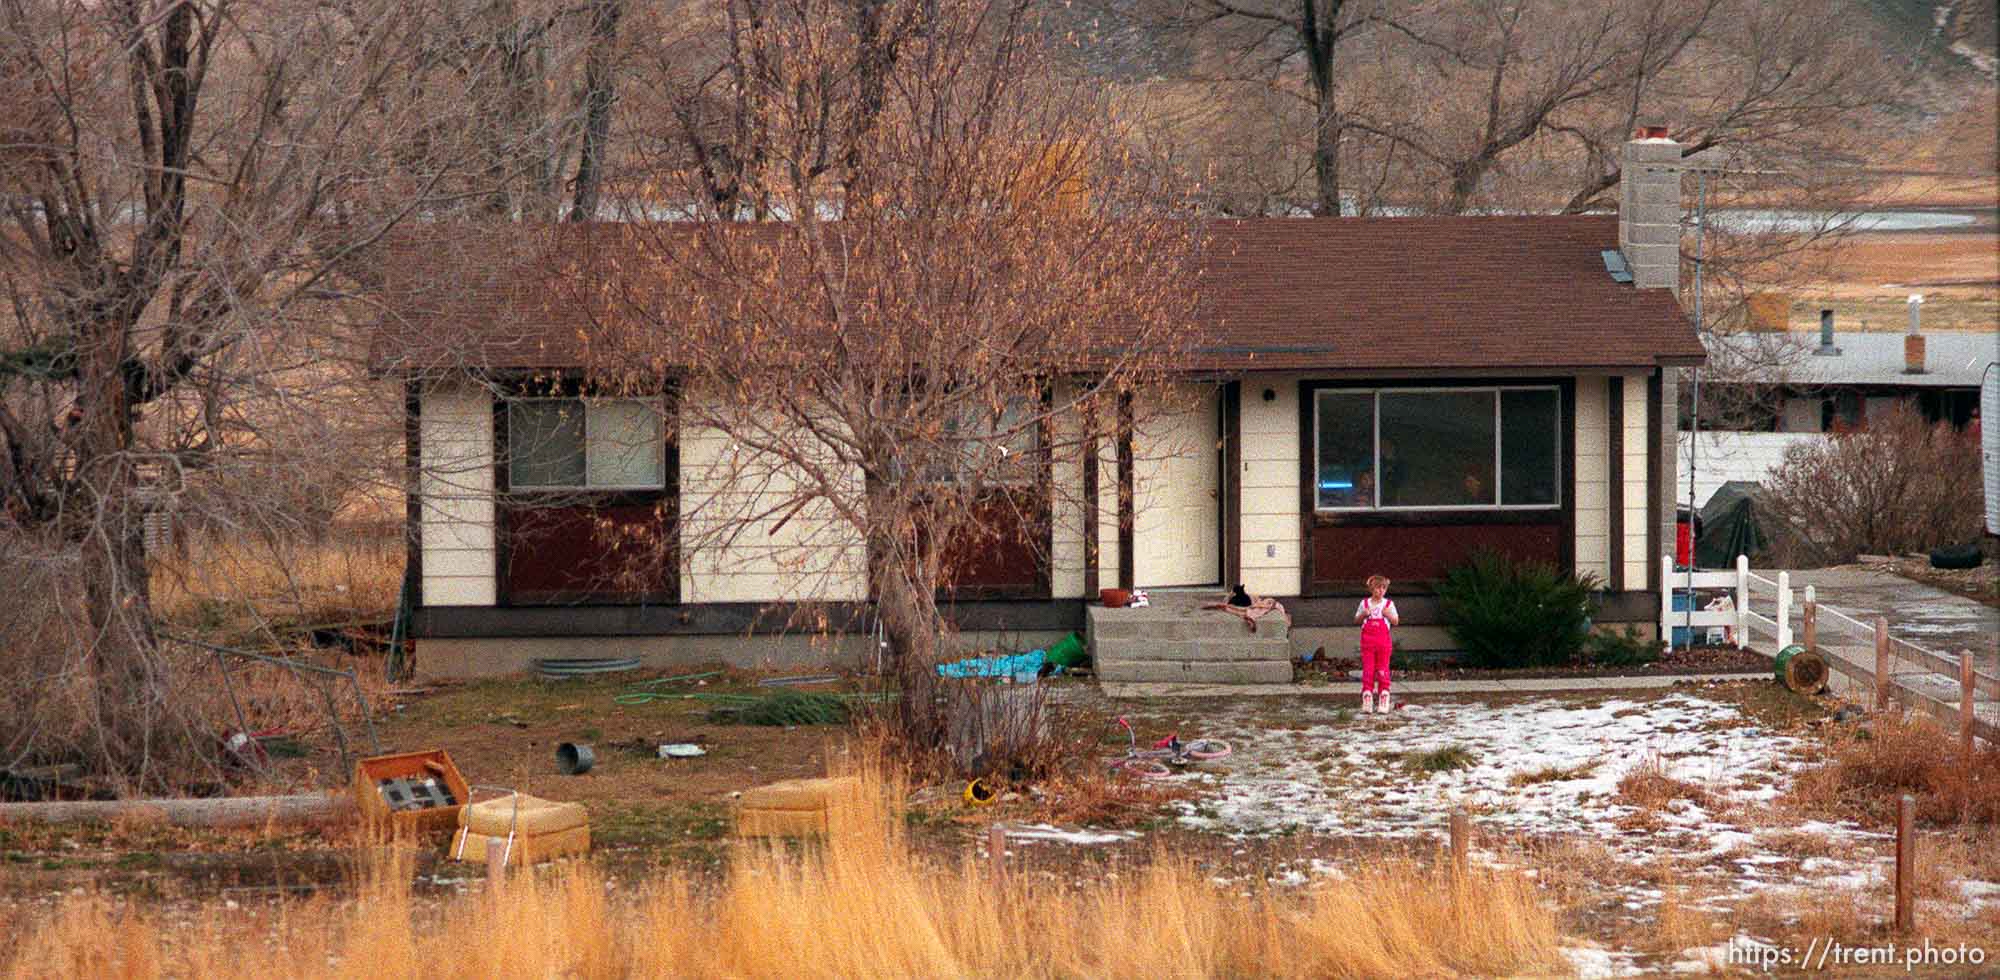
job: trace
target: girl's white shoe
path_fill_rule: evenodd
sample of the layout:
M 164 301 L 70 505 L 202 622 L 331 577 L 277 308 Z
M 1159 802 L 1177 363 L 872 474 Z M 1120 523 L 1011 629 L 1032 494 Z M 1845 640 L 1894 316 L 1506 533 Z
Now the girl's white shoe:
M 1361 710 L 1362 713 L 1373 713 L 1375 710 L 1375 696 L 1373 692 L 1363 692 Z
M 1388 691 L 1382 691 L 1379 695 L 1378 706 L 1376 710 L 1381 713 L 1388 713 L 1392 710 L 1390 694 Z

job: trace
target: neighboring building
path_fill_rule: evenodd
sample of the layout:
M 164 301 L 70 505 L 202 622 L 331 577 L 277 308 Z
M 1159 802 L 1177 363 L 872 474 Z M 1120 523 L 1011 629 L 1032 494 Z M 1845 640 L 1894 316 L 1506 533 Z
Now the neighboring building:
M 1747 424 L 1737 420 L 1732 428 L 1793 433 L 1832 433 L 1865 427 L 1871 414 L 1878 416 L 1897 404 L 1909 404 L 1930 419 L 1962 427 L 1978 416 L 1980 379 L 1987 366 L 2000 360 L 2000 337 L 1989 331 L 1953 331 L 1837 333 L 1830 312 L 1823 314 L 1821 332 L 1721 334 L 1710 342 L 1712 363 L 1718 377 L 1741 378 L 1768 375 L 1782 380 L 1755 386 L 1769 410 Z
M 953 602 L 948 614 L 976 642 L 1039 644 L 1084 625 L 1084 604 L 1101 587 L 1219 587 L 1235 581 L 1286 603 L 1299 649 L 1345 640 L 1364 577 L 1377 572 L 1395 577 L 1406 649 L 1448 648 L 1427 582 L 1482 547 L 1596 574 L 1606 585 L 1599 622 L 1657 623 L 1661 541 L 1673 541 L 1674 428 L 1679 369 L 1703 362 L 1704 350 L 1675 297 L 1679 268 L 1680 145 L 1656 138 L 1628 143 L 1621 216 L 1216 221 L 1209 226 L 1200 317 L 1211 338 L 1184 366 L 1197 405 L 1162 431 L 1044 474 L 1098 505 L 1054 514 L 1030 539 L 991 549 L 968 581 L 982 598 Z M 396 343 L 377 353 L 381 369 L 407 378 L 410 454 L 422 473 L 410 506 L 412 562 L 422 589 L 413 629 L 427 676 L 472 676 L 523 669 L 532 657 L 633 655 L 651 662 L 795 663 L 862 656 L 864 637 L 832 650 L 757 630 L 804 601 L 865 613 L 868 596 L 862 549 L 838 524 L 801 517 L 743 547 L 681 554 L 642 587 L 576 590 L 576 571 L 600 561 L 589 527 L 654 520 L 716 493 L 720 437 L 659 424 L 653 408 L 605 398 L 565 406 L 582 425 L 560 423 L 528 384 L 578 367 L 566 350 L 591 324 L 536 297 L 520 269 L 549 257 L 498 243 L 498 258 L 444 286 L 479 301 L 427 303 L 419 289 L 391 317 Z M 466 315 L 493 324 L 478 351 L 422 339 L 462 335 Z M 559 505 L 527 506 L 551 486 L 567 494 Z
M 1679 433 L 1678 497 L 1685 504 L 1692 464 L 1697 508 L 1726 481 L 1763 482 L 1790 446 L 1860 429 L 1898 404 L 1908 404 L 1929 419 L 1963 427 L 1980 420 L 1980 379 L 2000 358 L 2000 336 L 1984 331 L 1946 331 L 1838 333 L 1828 311 L 1819 332 L 1749 332 L 1712 337 L 1709 344 L 1713 374 L 1732 379 L 1769 376 L 1783 381 L 1760 383 L 1703 381 L 1703 398 L 1730 406 L 1728 416 L 1704 411 L 1698 446 L 1689 431 Z

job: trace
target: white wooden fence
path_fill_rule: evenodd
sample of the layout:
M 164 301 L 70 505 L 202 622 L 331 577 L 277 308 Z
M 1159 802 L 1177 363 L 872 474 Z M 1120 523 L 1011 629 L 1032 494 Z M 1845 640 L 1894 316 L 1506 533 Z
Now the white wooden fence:
M 1691 627 L 1696 630 L 1724 627 L 1730 630 L 1732 642 L 1739 650 L 1748 647 L 1750 627 L 1755 624 L 1774 634 L 1778 651 L 1792 643 L 1791 617 L 1793 601 L 1788 572 L 1778 571 L 1776 581 L 1757 575 L 1750 570 L 1747 556 L 1738 555 L 1735 571 L 1705 572 L 1675 571 L 1673 555 L 1665 555 L 1662 562 L 1660 627 L 1663 642 L 1672 636 L 1671 629 L 1678 627 Z M 1672 607 L 1676 591 L 1685 592 L 1691 587 L 1696 590 L 1733 589 L 1730 608 L 1713 610 L 1700 608 L 1677 610 Z M 1770 595 L 1773 612 L 1769 617 L 1756 613 L 1752 602 L 1765 594 Z
M 1671 554 L 1662 562 L 1660 630 L 1663 643 L 1672 636 L 1672 628 L 1729 628 L 1731 642 L 1739 649 L 1749 648 L 1753 631 L 1774 641 L 1768 652 L 1776 654 L 1795 644 L 1794 614 L 1801 613 L 1802 645 L 1825 655 L 1829 667 L 1860 691 L 1871 691 L 1878 710 L 1895 700 L 1958 726 L 1968 752 L 1974 735 L 2000 745 L 2000 676 L 1978 670 L 1970 650 L 1951 656 L 1891 635 L 1888 620 L 1879 617 L 1871 624 L 1818 602 L 1814 587 L 1805 587 L 1803 606 L 1798 606 L 1786 571 L 1775 572 L 1775 580 L 1753 573 L 1745 556 L 1738 556 L 1734 572 L 1674 571 Z M 1731 590 L 1727 609 L 1673 609 L 1675 592 L 1686 594 L 1691 586 L 1696 590 Z

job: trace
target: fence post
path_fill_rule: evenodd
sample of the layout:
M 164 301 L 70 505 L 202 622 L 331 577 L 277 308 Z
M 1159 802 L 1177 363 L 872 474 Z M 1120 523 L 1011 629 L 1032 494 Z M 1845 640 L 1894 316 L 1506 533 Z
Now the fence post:
M 1875 663 L 1875 707 L 1877 711 L 1886 710 L 1889 705 L 1890 695 L 1890 686 L 1893 681 L 1890 671 L 1890 654 L 1888 625 L 1885 617 L 1877 616 L 1874 623 Z
M 1914 907 L 1913 903 L 1914 877 L 1914 797 L 1904 793 L 1899 797 L 1896 841 L 1895 924 L 1897 930 L 1905 934 L 1914 932 Z
M 1960 674 L 1961 686 L 1959 720 L 1960 726 L 1960 747 L 1966 763 L 1970 763 L 1974 742 L 1974 720 L 1975 700 L 1973 655 L 1970 650 L 1962 650 L 1960 656 Z
M 1469 865 L 1469 850 L 1470 836 L 1469 817 L 1462 807 L 1451 812 L 1449 823 L 1450 845 L 1454 873 L 1461 875 L 1465 874 Z
M 1806 586 L 1806 603 L 1798 612 L 1798 635 L 1802 644 L 1806 644 L 1806 650 L 1818 650 L 1820 646 L 1820 603 L 1812 591 L 1812 586 Z
M 1670 650 L 1672 646 L 1673 594 L 1673 560 L 1671 555 L 1663 555 L 1661 567 L 1661 583 L 1660 643 Z
M 1789 572 L 1780 571 L 1777 580 L 1777 604 L 1776 613 L 1777 647 L 1779 652 L 1791 645 L 1793 638 L 1790 621 L 1792 598 L 1790 587 Z
M 1749 561 L 1746 555 L 1738 554 L 1736 561 L 1736 622 L 1735 633 L 1736 645 L 1739 650 L 1746 649 L 1748 644 L 1749 620 L 1748 616 L 1750 599 L 1749 584 Z

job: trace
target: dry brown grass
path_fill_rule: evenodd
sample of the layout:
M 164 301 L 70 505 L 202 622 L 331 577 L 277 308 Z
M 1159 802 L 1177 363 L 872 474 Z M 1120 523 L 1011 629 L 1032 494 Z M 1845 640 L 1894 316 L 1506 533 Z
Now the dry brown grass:
M 1684 799 L 1705 808 L 1714 802 L 1711 794 L 1701 787 L 1672 775 L 1664 759 L 1654 753 L 1643 759 L 1620 779 L 1616 797 L 1622 802 L 1648 812 L 1664 809 L 1677 799 Z
M 1661 897 L 1658 902 L 1649 943 L 1655 951 L 1666 954 L 1676 954 L 1686 950 L 1709 945 L 1716 941 L 1719 926 L 1710 913 L 1689 907 L 1699 901 L 1689 885 L 1681 881 L 1669 863 L 1661 862 L 1656 871 Z
M 862 791 L 835 807 L 824 847 L 744 846 L 724 883 L 712 887 L 670 870 L 620 895 L 587 863 L 514 877 L 498 898 L 489 892 L 427 906 L 411 896 L 408 851 L 375 851 L 350 901 L 319 900 L 234 911 L 207 905 L 182 927 L 109 897 L 88 894 L 14 922 L 6 976 L 160 976 L 605 977 L 630 975 L 704 977 L 969 976 L 1417 976 L 1546 973 L 1561 967 L 1554 919 L 1525 878 L 1483 872 L 1457 877 L 1402 861 L 1384 862 L 1302 894 L 1241 894 L 1164 854 L 1135 874 L 1070 883 L 1021 873 L 996 888 L 975 856 L 945 867 L 916 856 L 903 839 L 898 782 L 866 766 Z
M 1571 766 L 1549 765 L 1537 770 L 1516 772 L 1509 777 L 1509 785 L 1519 787 L 1549 782 L 1564 781 L 1585 778 L 1593 773 L 1601 764 L 1601 760 L 1593 760 Z
M 406 556 L 401 539 L 372 530 L 347 532 L 337 529 L 323 541 L 267 541 L 202 537 L 189 541 L 180 555 L 164 555 L 153 562 L 151 588 L 156 611 L 170 626 L 229 634 L 267 631 L 274 625 L 321 625 L 385 619 L 394 615 Z
M 1931 718 L 1890 713 L 1875 717 L 1866 727 L 1836 733 L 1830 738 L 1828 762 L 1801 774 L 1795 781 L 1787 802 L 1807 811 L 1862 819 L 1878 826 L 1893 822 L 1898 798 L 1903 792 L 1915 796 L 1918 821 L 1930 824 L 1967 823 L 2000 824 L 2000 749 L 1981 742 L 1968 759 L 1959 750 L 1956 732 L 1948 732 Z

